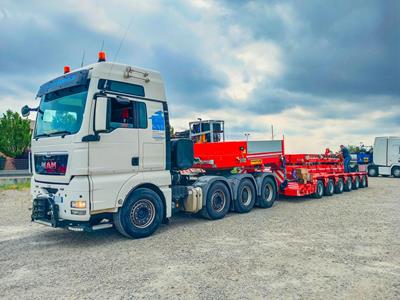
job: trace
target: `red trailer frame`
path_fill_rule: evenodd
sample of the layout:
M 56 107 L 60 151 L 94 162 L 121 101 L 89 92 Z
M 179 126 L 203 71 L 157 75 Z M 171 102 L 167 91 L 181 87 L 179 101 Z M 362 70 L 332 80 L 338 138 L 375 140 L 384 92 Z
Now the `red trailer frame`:
M 346 181 L 351 180 L 351 184 L 356 189 L 360 184 L 368 186 L 368 178 L 366 172 L 360 172 L 344 173 L 343 158 L 337 155 L 315 154 L 284 154 L 284 140 L 277 141 L 239 141 L 207 143 L 196 143 L 194 146 L 194 154 L 196 161 L 194 168 L 198 168 L 202 169 L 207 173 L 227 171 L 234 171 L 240 173 L 271 172 L 275 174 L 278 191 L 285 196 L 303 196 L 316 194 L 319 182 L 322 182 L 325 190 L 332 180 L 335 187 L 339 184 L 342 179 L 345 184 L 350 184 Z M 300 180 L 296 176 L 297 169 L 302 169 L 308 176 L 307 180 Z

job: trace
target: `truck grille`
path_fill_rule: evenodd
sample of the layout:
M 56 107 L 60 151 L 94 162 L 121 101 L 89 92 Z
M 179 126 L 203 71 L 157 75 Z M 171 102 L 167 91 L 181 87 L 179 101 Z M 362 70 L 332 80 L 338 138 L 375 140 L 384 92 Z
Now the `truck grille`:
M 35 171 L 37 174 L 50 175 L 57 175 L 61 176 L 65 174 L 67 170 L 68 154 L 60 154 L 46 155 L 34 154 L 34 161 Z

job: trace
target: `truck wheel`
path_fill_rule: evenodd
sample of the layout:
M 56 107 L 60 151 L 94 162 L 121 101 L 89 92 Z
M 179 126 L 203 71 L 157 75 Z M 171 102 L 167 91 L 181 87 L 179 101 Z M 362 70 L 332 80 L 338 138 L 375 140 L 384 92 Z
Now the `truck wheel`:
M 375 166 L 369 166 L 368 169 L 368 176 L 370 177 L 374 177 L 378 176 L 378 168 Z
M 322 181 L 323 180 L 318 180 L 316 187 L 316 191 L 315 192 L 312 196 L 317 199 L 322 198 L 322 197 L 324 194 L 324 185 Z
M 344 189 L 344 182 L 342 178 L 339 178 L 337 183 L 335 187 L 335 193 L 339 194 L 343 193 Z
M 125 202 L 124 206 L 117 212 L 114 218 L 114 223 L 117 230 L 124 235 L 133 238 L 141 238 L 149 236 L 157 230 L 163 219 L 163 215 L 164 209 L 162 200 L 154 191 L 144 188 L 140 188 L 133 193 Z
M 367 179 L 366 175 L 362 175 L 360 183 L 360 188 L 364 188 L 367 187 Z
M 346 181 L 345 182 L 344 191 L 348 192 L 352 190 L 352 181 L 351 177 L 348 177 Z
M 220 181 L 217 181 L 212 184 L 207 193 L 206 200 L 206 204 L 201 211 L 201 215 L 206 218 L 213 220 L 220 219 L 224 217 L 227 213 L 230 207 L 230 203 L 231 199 L 230 194 L 228 189 L 224 183 Z
M 332 179 L 329 179 L 324 192 L 326 196 L 332 196 L 334 193 L 335 188 L 334 183 Z
M 235 211 L 239 213 L 246 213 L 250 211 L 254 206 L 254 205 L 256 198 L 256 193 L 255 188 L 253 184 L 250 179 L 246 178 L 242 180 L 241 181 L 238 187 L 237 194 L 237 198 L 235 204 Z
M 354 180 L 352 188 L 353 190 L 357 190 L 360 186 L 360 180 L 358 176 L 356 176 Z
M 268 208 L 272 207 L 276 199 L 277 193 L 276 185 L 274 179 L 270 177 L 265 177 L 262 183 L 261 188 L 261 194 L 258 200 L 257 205 L 258 207 L 263 208 Z
M 398 166 L 392 168 L 392 175 L 397 178 L 400 178 L 400 167 L 396 167 Z

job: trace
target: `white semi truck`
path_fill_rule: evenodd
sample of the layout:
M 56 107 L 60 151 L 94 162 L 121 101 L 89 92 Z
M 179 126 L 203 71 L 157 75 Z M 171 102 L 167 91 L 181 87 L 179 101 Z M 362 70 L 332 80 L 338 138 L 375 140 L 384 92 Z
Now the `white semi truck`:
M 380 175 L 389 176 L 391 175 L 395 177 L 400 178 L 400 137 L 376 137 L 374 142 L 373 153 L 373 163 L 368 166 L 368 176 L 374 177 Z
M 37 112 L 36 122 L 31 145 L 31 166 L 33 175 L 31 180 L 32 208 L 32 221 L 46 225 L 65 228 L 75 231 L 91 231 L 115 226 L 120 233 L 128 237 L 138 238 L 150 235 L 178 209 L 193 213 L 199 212 L 210 219 L 223 218 L 236 200 L 239 213 L 249 211 L 255 203 L 263 207 L 271 207 L 275 201 L 278 186 L 273 172 L 265 172 L 256 175 L 244 174 L 209 175 L 196 177 L 196 174 L 182 175 L 179 170 L 191 168 L 193 161 L 193 143 L 189 140 L 170 141 L 170 131 L 168 111 L 163 80 L 158 72 L 105 61 L 104 53 L 99 53 L 99 62 L 72 71 L 66 66 L 63 75 L 42 85 L 37 94 L 41 104 L 36 108 L 23 107 L 21 113 L 27 117 L 32 110 Z M 280 147 L 280 142 L 273 141 L 273 148 Z
M 362 172 L 344 173 L 343 163 L 340 158 L 313 154 L 285 155 L 283 140 L 263 141 L 224 141 L 224 122 L 214 120 L 191 123 L 191 139 L 181 139 L 171 140 L 168 110 L 163 80 L 158 72 L 105 61 L 105 54 L 100 52 L 98 62 L 73 71 L 65 66 L 64 74 L 42 85 L 37 94 L 40 102 L 37 108 L 22 107 L 22 116 L 28 116 L 31 110 L 37 112 L 31 147 L 31 167 L 32 221 L 54 227 L 60 227 L 75 231 L 91 231 L 114 226 L 124 236 L 136 238 L 149 236 L 164 222 L 176 212 L 200 213 L 204 217 L 210 219 L 221 219 L 231 210 L 241 213 L 249 212 L 256 205 L 262 208 L 272 207 L 278 194 L 295 197 L 309 195 L 319 198 L 368 186 L 367 175 Z

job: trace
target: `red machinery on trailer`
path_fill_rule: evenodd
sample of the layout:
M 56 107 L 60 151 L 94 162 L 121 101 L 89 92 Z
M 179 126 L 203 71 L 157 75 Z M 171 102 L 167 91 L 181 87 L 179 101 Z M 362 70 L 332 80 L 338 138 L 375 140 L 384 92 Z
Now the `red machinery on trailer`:
M 284 140 L 264 141 L 224 141 L 224 137 L 215 138 L 215 134 L 222 136 L 223 132 L 207 131 L 208 136 L 201 136 L 202 129 L 198 129 L 199 133 L 195 133 L 194 155 L 196 162 L 194 167 L 202 169 L 209 173 L 253 173 L 272 172 L 275 177 L 279 193 L 286 196 L 301 196 L 312 195 L 318 199 L 324 195 L 330 196 L 336 193 L 340 193 L 354 189 L 368 187 L 368 180 L 366 172 L 357 172 L 345 173 L 342 157 L 338 155 L 324 154 L 285 154 Z M 201 121 L 200 127 L 205 124 L 224 121 Z M 211 136 L 219 142 L 208 142 Z

